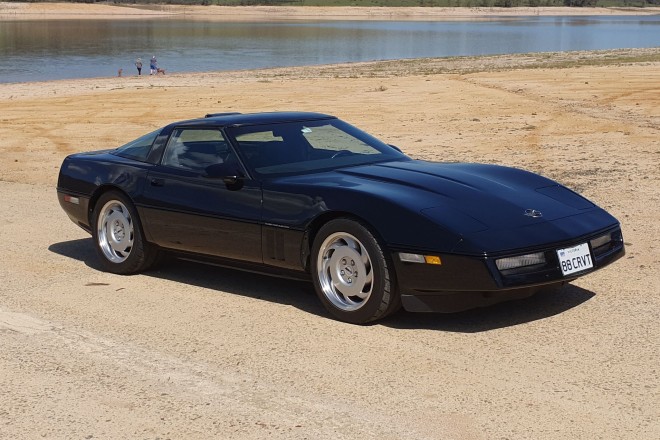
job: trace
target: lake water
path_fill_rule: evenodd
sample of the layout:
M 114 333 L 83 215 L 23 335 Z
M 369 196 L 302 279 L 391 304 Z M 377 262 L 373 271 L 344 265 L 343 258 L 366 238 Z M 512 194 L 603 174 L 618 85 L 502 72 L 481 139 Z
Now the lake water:
M 631 16 L 545 17 L 503 17 L 485 21 L 435 22 L 355 21 L 334 21 L 229 23 L 173 20 L 0 21 L 0 82 L 20 82 L 70 78 L 116 76 L 118 68 L 123 68 L 125 76 L 137 73 L 132 61 L 140 55 L 148 74 L 148 59 L 156 54 L 160 66 L 171 72 L 194 72 L 292 66 L 409 58 L 557 51 L 655 47 L 660 46 L 660 16 Z

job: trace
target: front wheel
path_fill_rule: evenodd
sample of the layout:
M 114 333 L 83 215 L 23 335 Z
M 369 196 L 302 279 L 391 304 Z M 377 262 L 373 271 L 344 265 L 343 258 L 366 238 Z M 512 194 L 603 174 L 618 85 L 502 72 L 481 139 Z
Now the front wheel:
M 144 239 L 137 212 L 132 203 L 124 194 L 114 191 L 110 191 L 103 194 L 96 203 L 92 217 L 92 234 L 96 250 L 101 262 L 103 269 L 109 272 L 120 274 L 130 274 L 140 272 L 149 268 L 156 259 L 158 251 Z
M 313 281 L 318 296 L 328 311 L 339 320 L 357 324 L 362 324 L 382 318 L 395 311 L 401 306 L 392 271 L 385 256 L 382 248 L 374 236 L 365 226 L 354 220 L 342 218 L 330 221 L 319 230 L 312 247 L 312 257 Z

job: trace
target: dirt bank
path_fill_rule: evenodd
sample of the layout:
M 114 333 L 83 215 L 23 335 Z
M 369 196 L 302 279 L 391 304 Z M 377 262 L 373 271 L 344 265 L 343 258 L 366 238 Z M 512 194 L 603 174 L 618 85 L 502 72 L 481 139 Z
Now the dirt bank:
M 0 2 L 0 20 L 67 19 L 115 19 L 176 18 L 196 19 L 210 21 L 308 20 L 312 19 L 333 20 L 414 20 L 433 21 L 479 19 L 490 17 L 507 17 L 535 15 L 553 16 L 624 15 L 660 15 L 660 7 L 636 8 L 580 8 L 558 7 L 480 8 L 400 7 L 364 7 L 258 6 L 209 6 L 153 5 L 90 4 L 70 3 L 28 3 Z

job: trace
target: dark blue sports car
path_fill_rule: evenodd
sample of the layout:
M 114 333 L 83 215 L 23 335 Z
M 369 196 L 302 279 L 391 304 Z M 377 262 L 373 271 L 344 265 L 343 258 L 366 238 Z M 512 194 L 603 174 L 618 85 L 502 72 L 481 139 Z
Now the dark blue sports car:
M 116 149 L 70 155 L 62 163 L 57 190 L 60 204 L 73 221 L 91 234 L 104 269 L 122 275 L 148 270 L 165 250 L 186 258 L 289 277 L 311 279 L 322 303 L 335 318 L 352 323 L 365 323 L 385 317 L 402 307 L 411 311 L 453 311 L 532 294 L 542 288 L 562 284 L 604 267 L 625 254 L 619 221 L 593 203 L 552 180 L 522 170 L 494 165 L 428 162 L 410 159 L 401 151 L 332 116 L 314 113 L 223 113 L 171 124 Z

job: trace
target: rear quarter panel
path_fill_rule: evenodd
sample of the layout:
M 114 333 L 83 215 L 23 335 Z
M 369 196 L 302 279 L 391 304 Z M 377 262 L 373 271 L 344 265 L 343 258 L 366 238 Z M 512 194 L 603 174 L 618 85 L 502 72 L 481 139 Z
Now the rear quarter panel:
M 132 160 L 123 158 L 104 152 L 98 153 L 83 153 L 71 155 L 65 158 L 60 169 L 57 188 L 61 205 L 70 217 L 76 217 L 75 222 L 89 227 L 89 215 L 94 208 L 94 204 L 99 195 L 106 189 L 114 188 L 125 193 L 139 205 L 139 195 L 143 187 L 148 168 L 152 165 Z M 82 198 L 87 205 L 85 214 L 80 209 L 62 201 L 63 195 L 70 195 Z

